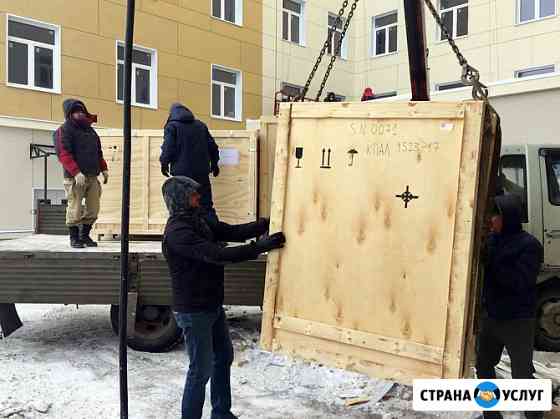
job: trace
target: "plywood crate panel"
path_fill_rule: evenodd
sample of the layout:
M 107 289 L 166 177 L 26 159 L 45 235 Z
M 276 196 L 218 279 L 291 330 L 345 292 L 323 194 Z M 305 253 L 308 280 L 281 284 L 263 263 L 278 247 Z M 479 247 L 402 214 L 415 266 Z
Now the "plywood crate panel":
M 214 205 L 220 219 L 229 223 L 241 223 L 255 221 L 257 213 L 257 131 L 213 131 L 212 133 L 220 149 L 221 156 L 220 163 L 221 174 L 216 178 L 210 176 L 212 184 Z M 130 233 L 139 235 L 162 234 L 168 215 L 161 192 L 161 188 L 165 180 L 161 173 L 159 159 L 163 137 L 163 130 L 139 130 L 133 132 L 132 145 L 131 188 L 131 218 Z M 122 132 L 117 130 L 99 130 L 103 151 L 109 167 L 110 179 L 108 185 L 104 185 L 101 201 L 101 211 L 95 228 L 96 234 L 120 234 L 122 172 Z
M 465 359 L 464 342 L 466 337 L 473 254 L 473 244 L 478 185 L 484 104 L 480 102 L 446 103 L 418 103 L 295 104 L 283 106 L 279 121 L 271 215 L 272 231 L 284 231 L 287 237 L 286 248 L 270 254 L 267 272 L 261 344 L 266 349 L 287 353 L 405 382 L 422 377 L 452 378 L 462 375 Z

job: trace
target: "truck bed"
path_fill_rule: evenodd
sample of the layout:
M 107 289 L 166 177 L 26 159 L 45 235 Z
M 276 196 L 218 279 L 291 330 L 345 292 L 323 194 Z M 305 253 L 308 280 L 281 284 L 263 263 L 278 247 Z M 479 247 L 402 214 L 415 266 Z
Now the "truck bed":
M 118 304 L 120 284 L 120 242 L 101 241 L 98 248 L 76 249 L 69 248 L 68 236 L 40 235 L 33 235 L 24 238 L 0 241 L 0 303 L 105 304 Z M 160 305 L 171 305 L 170 280 L 166 263 L 161 252 L 161 242 L 130 242 L 130 289 L 138 292 L 139 304 Z M 225 284 L 225 304 L 238 305 L 261 306 L 263 297 L 266 259 L 257 260 L 227 266 Z

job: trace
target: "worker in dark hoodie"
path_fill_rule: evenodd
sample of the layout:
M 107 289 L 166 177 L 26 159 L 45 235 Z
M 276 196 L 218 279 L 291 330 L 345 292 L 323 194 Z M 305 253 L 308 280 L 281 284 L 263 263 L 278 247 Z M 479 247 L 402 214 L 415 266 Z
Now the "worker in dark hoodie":
M 236 419 L 231 410 L 230 370 L 234 353 L 223 307 L 224 297 L 224 265 L 258 258 L 259 254 L 280 248 L 285 244 L 283 233 L 277 233 L 245 245 L 227 247 L 221 242 L 244 242 L 267 233 L 269 226 L 269 219 L 241 225 L 229 225 L 219 221 L 213 225 L 208 225 L 206 214 L 200 207 L 201 196 L 198 191 L 201 185 L 187 177 L 178 176 L 169 178 L 163 185 L 162 191 L 170 216 L 165 229 L 162 247 L 169 269 L 172 280 L 173 308 L 178 325 L 184 330 L 186 348 L 189 359 L 189 367 L 182 402 L 182 419 L 200 419 L 204 405 L 206 384 L 211 379 L 212 419 Z
M 57 155 L 59 160 L 63 167 L 64 177 L 64 184 L 67 200 L 66 223 L 69 229 L 70 239 L 70 244 L 73 248 L 96 247 L 97 243 L 91 239 L 90 234 L 93 225 L 97 219 L 100 209 L 101 185 L 98 179 L 99 175 L 103 176 L 104 185 L 108 182 L 108 168 L 103 156 L 100 140 L 92 126 L 97 120 L 97 116 L 90 114 L 82 101 L 74 99 L 68 99 L 63 102 L 63 108 L 65 119 L 64 124 L 56 130 L 53 136 Z M 85 208 L 81 205 L 85 199 Z
M 543 247 L 537 239 L 523 230 L 521 224 L 523 209 L 521 199 L 516 195 L 500 195 L 495 198 L 495 207 L 490 223 L 490 233 L 482 252 L 482 261 L 484 265 L 483 306 L 484 311 L 478 341 L 477 361 L 476 365 L 478 378 L 483 379 L 496 379 L 495 367 L 500 361 L 504 347 L 508 351 L 512 367 L 512 379 L 533 379 L 533 351 L 536 320 L 536 283 L 543 259 Z M 501 412 L 483 412 L 484 418 L 502 418 Z M 543 418 L 542 412 L 525 412 L 526 417 L 532 419 Z
M 191 178 L 200 184 L 201 204 L 208 214 L 208 222 L 217 223 L 217 216 L 213 206 L 212 193 L 209 175 L 211 172 L 215 178 L 221 173 L 218 165 L 219 159 L 219 151 L 216 143 L 205 124 L 194 117 L 193 113 L 186 107 L 180 103 L 176 103 L 171 106 L 170 113 L 164 129 L 164 140 L 160 160 L 162 174 L 167 177 L 171 176 L 183 176 Z

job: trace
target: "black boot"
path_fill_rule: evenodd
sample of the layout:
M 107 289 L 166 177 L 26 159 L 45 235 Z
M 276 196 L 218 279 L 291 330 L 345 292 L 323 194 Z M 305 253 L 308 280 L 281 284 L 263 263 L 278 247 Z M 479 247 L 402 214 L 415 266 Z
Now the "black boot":
M 86 247 L 96 247 L 99 245 L 89 237 L 92 227 L 92 225 L 85 225 L 85 223 L 82 227 L 81 235 L 80 236 L 80 240 L 85 246 Z
M 72 248 L 82 248 L 86 247 L 83 244 L 80 240 L 80 235 L 79 228 L 76 226 L 71 226 L 73 227 L 69 227 L 70 239 L 70 244 Z

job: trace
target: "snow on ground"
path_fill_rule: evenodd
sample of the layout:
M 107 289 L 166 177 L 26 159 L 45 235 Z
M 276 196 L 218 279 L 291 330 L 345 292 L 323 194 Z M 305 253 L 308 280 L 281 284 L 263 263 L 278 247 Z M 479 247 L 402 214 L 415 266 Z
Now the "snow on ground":
M 110 419 L 119 417 L 118 354 L 118 340 L 110 327 L 108 306 L 79 306 L 41 305 L 17 305 L 24 326 L 10 337 L 0 342 L 0 418 L 21 419 L 51 418 L 70 419 Z M 236 356 L 232 371 L 233 411 L 243 419 L 313 419 L 360 418 L 386 419 L 395 418 L 474 418 L 477 414 L 457 413 L 428 414 L 412 411 L 412 388 L 368 378 L 362 375 L 296 360 L 260 351 L 257 346 L 261 311 L 250 308 L 228 308 L 228 315 Z M 163 354 L 150 354 L 129 350 L 128 365 L 130 419 L 180 419 L 180 404 L 185 376 L 186 361 L 183 344 L 171 351 Z M 343 397 L 367 397 L 371 402 L 353 407 L 346 407 Z M 209 397 L 203 414 L 205 419 L 210 417 Z

